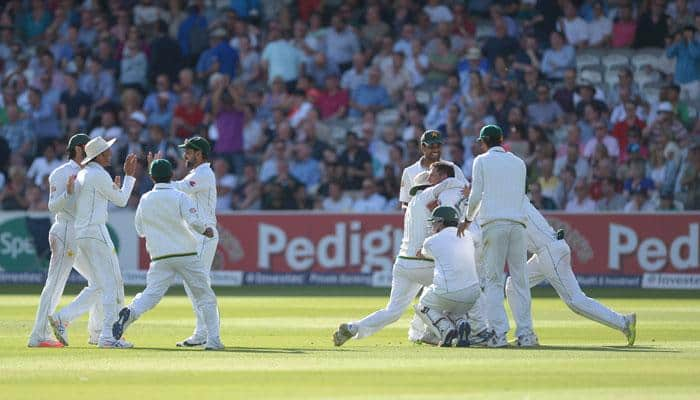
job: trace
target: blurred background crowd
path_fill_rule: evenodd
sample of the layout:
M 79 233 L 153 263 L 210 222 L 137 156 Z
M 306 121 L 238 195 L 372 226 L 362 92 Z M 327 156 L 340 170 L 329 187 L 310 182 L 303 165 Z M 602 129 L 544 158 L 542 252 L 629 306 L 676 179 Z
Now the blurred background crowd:
M 9 0 L 0 11 L 0 210 L 45 210 L 48 197 L 47 177 L 65 156 L 66 138 L 77 131 L 116 139 L 113 172 L 118 174 L 127 153 L 134 152 L 142 158 L 130 207 L 152 186 L 144 171 L 147 151 L 160 152 L 177 164 L 179 177 L 186 172 L 176 145 L 197 134 L 212 141 L 211 164 L 218 181 L 218 210 L 282 210 L 319 209 L 332 211 L 379 212 L 397 210 L 401 170 L 421 157 L 418 139 L 426 128 L 443 132 L 443 158 L 460 165 L 469 179 L 473 160 L 482 150 L 474 140 L 483 124 L 496 123 L 505 129 L 505 146 L 527 162 L 530 199 L 540 209 L 576 212 L 614 211 L 618 212 L 700 210 L 700 35 L 700 0 L 519 0 L 427 1 L 411 0 Z

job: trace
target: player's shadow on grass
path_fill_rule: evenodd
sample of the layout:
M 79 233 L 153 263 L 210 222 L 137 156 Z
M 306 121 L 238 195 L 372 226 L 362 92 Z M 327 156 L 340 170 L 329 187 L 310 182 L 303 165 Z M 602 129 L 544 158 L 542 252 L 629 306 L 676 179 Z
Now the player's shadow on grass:
M 521 350 L 526 350 L 539 351 L 543 350 L 556 351 L 581 351 L 604 352 L 635 352 L 646 353 L 644 352 L 653 353 L 679 353 L 680 351 L 673 349 L 660 348 L 649 346 L 635 346 L 631 347 L 627 346 L 602 346 L 598 347 L 590 346 L 567 346 L 545 345 L 540 345 L 539 347 L 529 348 L 522 348 L 512 347 L 512 349 Z
M 303 349 L 299 348 L 275 348 L 245 347 L 231 346 L 221 350 L 213 351 L 207 351 L 200 348 L 169 348 L 147 347 L 134 347 L 134 350 L 161 351 L 176 352 L 202 352 L 215 354 L 216 353 L 247 353 L 270 354 L 304 354 L 312 352 L 333 351 L 333 349 L 319 349 L 307 348 Z

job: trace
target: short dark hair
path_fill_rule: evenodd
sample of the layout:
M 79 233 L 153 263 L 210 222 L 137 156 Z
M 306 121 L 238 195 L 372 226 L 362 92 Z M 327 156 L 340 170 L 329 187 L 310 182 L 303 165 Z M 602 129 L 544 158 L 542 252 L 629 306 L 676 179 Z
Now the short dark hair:
M 453 166 L 445 162 L 441 161 L 438 161 L 431 164 L 431 168 L 433 168 L 439 172 L 440 173 L 445 175 L 449 178 L 451 178 L 455 176 L 454 170 Z
M 490 148 L 502 145 L 503 141 L 503 136 L 498 136 L 500 137 L 487 137 L 482 140 L 485 145 L 489 148 Z
M 458 227 L 459 223 L 459 221 L 443 221 L 443 226 L 448 227 Z

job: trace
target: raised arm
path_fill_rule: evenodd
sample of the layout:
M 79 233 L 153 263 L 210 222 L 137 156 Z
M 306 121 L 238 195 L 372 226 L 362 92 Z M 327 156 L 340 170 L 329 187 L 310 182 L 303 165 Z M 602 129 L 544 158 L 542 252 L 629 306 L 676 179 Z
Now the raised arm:
M 116 176 L 114 183 L 109 179 L 109 175 L 105 173 L 100 175 L 95 185 L 98 191 L 109 201 L 119 207 L 125 207 L 130 197 L 135 184 L 135 179 L 133 175 L 135 171 L 137 159 L 134 154 L 129 154 L 124 164 L 124 170 L 126 175 L 124 179 L 123 185 L 119 188 L 120 179 Z

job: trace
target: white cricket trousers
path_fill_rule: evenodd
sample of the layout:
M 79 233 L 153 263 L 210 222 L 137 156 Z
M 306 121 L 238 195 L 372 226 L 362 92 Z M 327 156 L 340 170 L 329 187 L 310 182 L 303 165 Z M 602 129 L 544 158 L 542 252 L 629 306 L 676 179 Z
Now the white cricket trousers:
M 33 329 L 30 336 L 30 343 L 47 340 L 53 337 L 52 331 L 48 323 L 48 316 L 54 312 L 59 303 L 68 278 L 73 267 L 85 277 L 85 267 L 76 262 L 77 248 L 73 221 L 56 220 L 51 226 L 48 237 L 51 253 L 46 282 L 41 293 Z M 91 337 L 98 335 L 101 330 L 102 316 L 102 306 L 96 306 L 91 310 L 88 325 L 88 330 Z
M 131 316 L 136 320 L 142 315 L 156 306 L 161 300 L 174 280 L 175 276 L 180 276 L 191 292 L 197 308 L 198 315 L 202 315 L 206 325 L 207 341 L 219 339 L 220 332 L 217 302 L 214 292 L 211 288 L 208 269 L 202 263 L 198 256 L 185 256 L 168 258 L 151 262 L 147 276 L 147 284 L 143 292 L 136 295 L 134 299 L 128 307 L 131 311 Z
M 571 252 L 567 243 L 563 240 L 558 240 L 541 249 L 527 261 L 529 287 L 533 287 L 547 279 L 559 296 L 573 312 L 604 325 L 621 331 L 625 330 L 626 322 L 622 315 L 610 309 L 599 302 L 587 296 L 581 289 L 571 268 Z M 506 285 L 506 293 L 510 306 L 514 313 L 516 309 L 520 310 L 523 307 L 518 297 L 513 295 L 513 288 L 510 278 Z
M 78 249 L 78 264 L 86 266 L 84 275 L 88 281 L 88 286 L 82 290 L 73 302 L 62 309 L 58 315 L 63 321 L 71 321 L 89 310 L 91 306 L 97 302 L 102 304 L 104 315 L 99 339 L 113 339 L 112 326 L 117 319 L 117 313 L 124 305 L 124 287 L 116 250 L 105 225 L 93 225 L 76 232 Z
M 426 322 L 432 322 L 428 327 L 436 337 L 442 337 L 440 328 L 446 328 L 446 325 L 452 325 L 458 319 L 467 314 L 477 302 L 482 293 L 478 283 L 462 289 L 454 291 L 447 291 L 439 289 L 432 285 L 423 293 L 419 302 L 420 306 L 429 308 L 425 314 L 427 318 Z M 439 322 L 443 316 L 447 316 L 451 322 Z
M 498 220 L 487 224 L 483 226 L 484 292 L 486 299 L 487 314 L 490 325 L 495 332 L 497 336 L 505 336 L 510 328 L 504 305 L 505 267 L 506 261 L 512 278 L 513 294 L 522 306 L 519 310 L 512 310 L 516 325 L 516 336 L 530 335 L 534 333 L 532 326 L 530 288 L 528 284 L 526 270 L 526 234 L 524 225 L 515 222 Z
M 218 230 L 214 227 L 214 235 L 212 238 L 208 238 L 204 235 L 198 234 L 199 248 L 198 255 L 207 275 L 207 284 L 211 284 L 210 272 L 217 249 L 219 238 Z M 197 300 L 186 281 L 183 284 L 186 293 L 192 303 L 196 318 L 196 325 L 193 336 L 200 338 L 205 338 L 208 336 L 207 327 L 204 316 L 201 313 L 201 308 L 197 304 Z
M 354 338 L 359 339 L 367 337 L 382 329 L 386 326 L 398 320 L 409 306 L 422 287 L 431 285 L 433 280 L 433 261 L 397 257 L 393 266 L 391 291 L 389 300 L 385 308 L 371 314 L 359 321 L 352 323 L 358 327 L 358 333 Z M 423 323 L 418 319 L 414 318 L 409 329 L 409 340 L 419 340 L 424 330 L 422 327 Z M 412 332 L 418 328 L 414 325 L 420 325 L 419 332 Z

